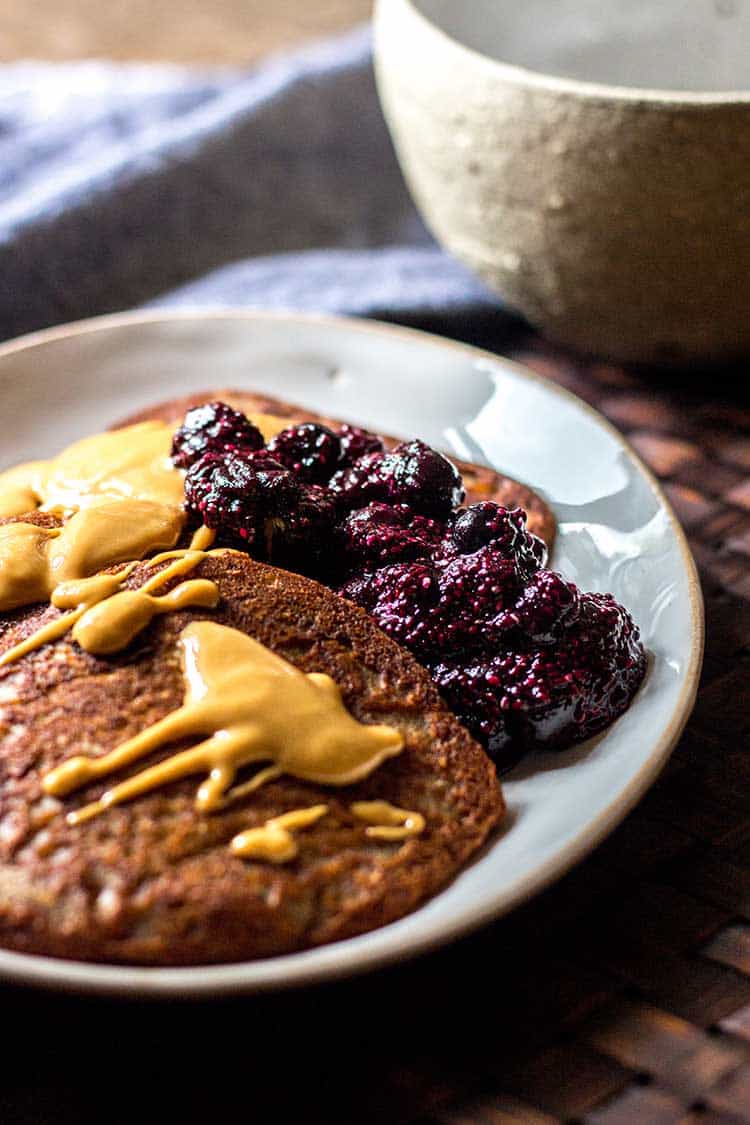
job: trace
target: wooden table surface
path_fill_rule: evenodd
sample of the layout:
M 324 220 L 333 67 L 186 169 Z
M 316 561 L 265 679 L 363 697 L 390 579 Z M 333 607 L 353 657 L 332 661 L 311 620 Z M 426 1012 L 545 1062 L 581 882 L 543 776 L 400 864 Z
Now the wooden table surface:
M 750 416 L 746 371 L 645 374 L 574 358 L 521 331 L 504 349 L 583 397 L 621 428 L 662 480 L 689 535 L 705 587 L 708 641 L 703 681 L 695 713 L 663 777 L 619 830 L 584 864 L 524 909 L 446 950 L 362 979 L 302 992 L 207 1003 L 130 1003 L 51 995 L 7 987 L 0 992 L 3 1035 L 0 1122 L 4 1125 L 80 1125 L 85 1122 L 287 1122 L 410 1125 L 539 1125 L 582 1121 L 604 1125 L 750 1122 Z M 32 53 L 57 57 L 85 53 L 211 61 L 247 59 L 260 49 L 359 17 L 367 6 L 351 2 L 259 3 L 112 2 L 104 11 L 90 0 L 37 3 L 33 34 L 26 15 L 7 1 L 0 11 L 0 47 L 5 56 Z

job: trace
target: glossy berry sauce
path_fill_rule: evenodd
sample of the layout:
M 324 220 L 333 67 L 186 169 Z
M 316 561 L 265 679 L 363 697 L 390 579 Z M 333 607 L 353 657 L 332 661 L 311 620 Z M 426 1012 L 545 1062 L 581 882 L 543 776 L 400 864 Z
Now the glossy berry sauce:
M 452 461 L 420 441 L 405 442 L 388 451 L 378 436 L 348 425 L 335 430 L 311 422 L 290 427 L 266 444 L 247 418 L 219 402 L 190 410 L 175 436 L 173 460 L 186 470 L 185 489 L 188 511 L 220 533 L 223 541 L 244 547 L 255 557 L 319 579 L 364 608 L 390 637 L 409 649 L 428 668 L 447 702 L 503 769 L 532 748 L 563 749 L 602 730 L 625 710 L 645 675 L 646 656 L 633 618 L 610 595 L 585 593 L 546 566 L 546 545 L 527 530 L 525 512 L 487 501 L 464 508 L 462 479 Z

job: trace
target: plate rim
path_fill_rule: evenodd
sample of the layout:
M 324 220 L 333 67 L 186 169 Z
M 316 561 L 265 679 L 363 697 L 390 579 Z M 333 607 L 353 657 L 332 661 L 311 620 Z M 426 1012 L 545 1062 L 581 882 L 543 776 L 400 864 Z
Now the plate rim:
M 690 652 L 686 660 L 684 682 L 670 718 L 651 755 L 618 796 L 547 862 L 509 887 L 502 906 L 482 903 L 470 918 L 442 926 L 439 932 L 411 939 L 407 949 L 395 946 L 372 953 L 361 947 L 342 964 L 334 954 L 354 941 L 365 941 L 369 934 L 305 951 L 257 960 L 204 966 L 156 967 L 87 962 L 22 953 L 0 948 L 0 980 L 13 984 L 38 986 L 61 991 L 138 998 L 170 997 L 176 999 L 286 990 L 356 976 L 442 947 L 513 911 L 572 869 L 618 826 L 661 773 L 686 724 L 695 703 L 702 666 L 705 640 L 704 602 L 697 568 L 685 533 L 659 481 L 621 432 L 602 414 L 578 396 L 520 362 L 481 348 L 419 329 L 360 317 L 279 309 L 192 307 L 122 311 L 73 321 L 28 333 L 0 344 L 0 359 L 44 344 L 110 329 L 169 321 L 211 320 L 296 321 L 420 341 L 511 368 L 519 378 L 543 385 L 547 391 L 573 403 L 603 427 L 640 470 L 670 522 L 687 580 L 690 621 Z M 322 956 L 322 965 L 292 964 L 312 951 Z

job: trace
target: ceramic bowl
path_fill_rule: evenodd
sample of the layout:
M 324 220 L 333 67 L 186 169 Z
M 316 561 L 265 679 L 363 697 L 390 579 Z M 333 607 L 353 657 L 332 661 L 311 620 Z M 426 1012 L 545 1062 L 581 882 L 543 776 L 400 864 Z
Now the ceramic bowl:
M 381 100 L 406 178 L 425 220 L 439 240 L 549 336 L 577 349 L 623 360 L 663 363 L 730 360 L 750 351 L 750 6 L 741 0 L 651 0 L 470 0 L 378 0 L 376 11 L 376 67 Z

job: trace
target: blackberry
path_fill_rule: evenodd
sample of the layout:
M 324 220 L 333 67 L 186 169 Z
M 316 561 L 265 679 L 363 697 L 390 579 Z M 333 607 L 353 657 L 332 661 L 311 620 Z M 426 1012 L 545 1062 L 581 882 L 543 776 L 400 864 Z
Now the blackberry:
M 518 573 L 513 560 L 505 558 L 492 544 L 468 556 L 458 556 L 446 562 L 440 561 L 436 563 L 440 596 L 431 635 L 431 650 L 433 655 L 457 650 L 470 651 L 497 643 L 503 636 L 504 629 L 502 618 L 505 611 L 516 602 L 521 586 Z
M 364 429 L 346 424 L 339 426 L 338 434 L 340 446 L 340 467 L 350 466 L 361 457 L 371 453 L 384 451 L 384 443 L 379 436 Z
M 419 653 L 427 641 L 425 634 L 429 631 L 431 618 L 430 611 L 438 601 L 439 589 L 433 568 L 428 564 L 420 562 L 393 564 L 373 572 L 364 572 L 352 578 L 340 588 L 338 592 L 368 610 L 382 630 L 399 643 Z
M 209 453 L 189 468 L 185 481 L 186 506 L 208 526 L 220 532 L 226 541 L 240 543 L 256 557 L 309 574 L 317 572 L 325 545 L 331 541 L 336 515 L 336 505 L 327 490 L 313 485 L 306 485 L 271 457 L 238 452 L 228 456 Z
M 556 572 L 540 569 L 529 581 L 513 607 L 505 612 L 500 623 L 502 627 L 519 629 L 529 640 L 539 643 L 553 644 L 562 628 L 569 627 L 577 619 L 580 612 L 580 595 L 576 586 L 567 582 Z
M 171 454 L 173 463 L 178 467 L 187 469 L 205 454 L 210 453 L 234 452 L 240 450 L 250 451 L 260 449 L 264 443 L 260 430 L 250 422 L 246 416 L 226 404 L 216 401 L 198 406 L 188 411 L 181 426 L 174 434 Z
M 513 563 L 487 548 L 470 557 L 460 557 L 442 565 L 425 560 L 387 566 L 379 570 L 360 572 L 342 585 L 339 592 L 367 609 L 384 631 L 410 649 L 421 660 L 439 659 L 441 654 L 480 648 L 490 642 L 498 632 L 496 619 L 506 606 L 514 604 L 519 588 Z
M 447 704 L 475 738 L 484 745 L 500 771 L 507 769 L 517 762 L 524 752 L 524 746 L 515 742 L 508 708 L 503 695 L 494 682 L 494 669 L 491 658 L 479 656 L 472 661 L 456 657 L 430 665 L 431 675 Z M 502 665 L 502 658 L 496 657 L 497 664 Z M 506 664 L 512 668 L 512 658 Z
M 457 512 L 451 531 L 451 539 L 460 553 L 468 554 L 490 544 L 531 573 L 546 562 L 546 547 L 542 540 L 528 531 L 526 512 L 520 508 L 508 509 L 492 501 L 483 501 Z
M 185 480 L 185 500 L 188 511 L 194 513 L 210 528 L 242 540 L 249 545 L 254 543 L 262 520 L 264 507 L 263 484 L 258 473 L 249 458 L 236 455 L 227 458 L 218 453 L 209 452 L 189 467 Z M 277 472 L 286 472 L 280 465 Z
M 339 470 L 331 479 L 330 486 L 344 508 L 362 507 L 373 501 L 395 504 L 408 504 L 415 512 L 436 518 L 445 518 L 464 498 L 464 490 L 460 474 L 450 460 L 421 441 L 415 441 L 400 444 L 391 452 L 370 453 L 360 458 L 350 467 Z
M 336 504 L 328 490 L 323 487 L 311 484 L 301 486 L 293 503 L 284 502 L 278 505 L 264 524 L 265 556 L 270 563 L 307 575 L 319 576 L 329 563 L 326 554 L 329 549 L 337 516 Z
M 327 481 L 336 469 L 341 455 L 341 445 L 338 435 L 325 426 L 315 423 L 304 423 L 287 428 L 275 436 L 268 444 L 269 451 L 289 469 L 306 481 L 319 484 Z

